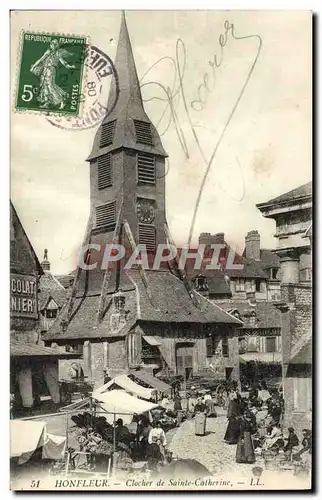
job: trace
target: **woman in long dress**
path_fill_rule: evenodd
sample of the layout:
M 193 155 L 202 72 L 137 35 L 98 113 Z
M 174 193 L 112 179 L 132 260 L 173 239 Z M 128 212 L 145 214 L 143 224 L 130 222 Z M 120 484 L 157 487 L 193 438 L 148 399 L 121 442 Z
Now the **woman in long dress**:
M 229 401 L 227 413 L 228 424 L 224 438 L 224 441 L 229 444 L 236 444 L 240 433 L 240 419 L 241 411 L 240 407 L 239 400 L 236 393 L 232 393 Z
M 236 453 L 236 463 L 255 463 L 254 445 L 253 447 L 252 435 L 256 432 L 256 422 L 255 418 L 252 414 L 248 413 L 241 419 L 240 426 L 240 435 L 238 439 Z
M 195 435 L 204 436 L 206 431 L 206 422 L 207 418 L 206 413 L 207 410 L 206 406 L 201 398 L 199 398 L 196 405 L 195 406 Z
M 57 40 L 50 41 L 49 49 L 44 53 L 42 57 L 35 62 L 30 69 L 32 73 L 40 78 L 39 94 L 37 98 L 42 108 L 47 108 L 51 106 L 63 109 L 69 94 L 56 84 L 56 69 L 60 62 L 66 69 L 75 69 L 75 66 L 68 63 L 64 58 L 72 55 L 66 49 L 60 48 Z

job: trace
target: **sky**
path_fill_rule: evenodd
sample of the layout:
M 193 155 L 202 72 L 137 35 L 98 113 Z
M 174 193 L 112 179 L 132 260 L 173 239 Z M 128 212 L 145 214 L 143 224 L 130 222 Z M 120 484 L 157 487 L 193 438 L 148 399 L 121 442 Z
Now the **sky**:
M 264 218 L 255 205 L 279 195 L 311 180 L 311 14 L 304 11 L 214 11 L 126 11 L 126 18 L 146 111 L 160 133 L 163 145 L 169 156 L 166 183 L 167 220 L 176 245 L 187 243 L 201 183 L 208 168 L 193 228 L 192 242 L 196 243 L 200 232 L 224 232 L 228 243 L 242 252 L 245 234 L 250 230 L 259 229 L 262 248 L 275 248 L 275 222 Z M 11 16 L 11 198 L 35 251 L 41 260 L 44 248 L 48 248 L 52 271 L 57 274 L 69 272 L 75 268 L 77 250 L 82 243 L 89 212 L 89 164 L 85 161 L 90 152 L 96 129 L 68 130 L 53 126 L 43 114 L 19 113 L 13 108 L 20 60 L 20 40 L 22 31 L 83 35 L 113 60 L 115 56 L 121 16 L 120 11 L 14 11 Z M 179 67 L 185 69 L 182 78 L 182 90 L 173 101 L 177 120 L 171 121 L 164 90 L 168 88 L 179 89 L 176 69 L 176 47 Z M 105 78 L 100 98 L 104 100 L 108 94 L 110 80 Z M 198 88 L 203 101 L 198 103 Z M 207 82 L 208 92 L 202 85 Z

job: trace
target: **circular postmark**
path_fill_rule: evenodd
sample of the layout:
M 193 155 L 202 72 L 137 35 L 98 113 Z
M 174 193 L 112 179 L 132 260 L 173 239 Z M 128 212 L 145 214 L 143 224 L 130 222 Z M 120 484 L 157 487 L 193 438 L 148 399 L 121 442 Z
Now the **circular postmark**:
M 119 82 L 117 72 L 113 62 L 105 53 L 95 46 L 91 45 L 87 45 L 84 54 L 84 63 L 86 70 L 86 76 L 83 83 L 82 91 L 79 97 L 81 111 L 78 116 L 71 116 L 65 115 L 57 116 L 53 116 L 50 112 L 46 114 L 46 119 L 53 125 L 62 129 L 79 131 L 92 128 L 100 124 L 103 118 L 114 110 L 119 96 Z M 107 105 L 110 87 L 113 79 L 114 78 L 115 91 L 111 105 L 108 110 Z

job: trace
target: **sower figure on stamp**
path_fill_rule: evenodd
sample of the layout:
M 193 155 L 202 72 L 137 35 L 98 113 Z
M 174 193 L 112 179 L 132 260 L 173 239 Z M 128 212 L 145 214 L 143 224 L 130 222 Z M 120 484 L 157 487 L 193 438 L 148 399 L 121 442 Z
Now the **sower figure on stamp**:
M 35 62 L 31 67 L 30 70 L 33 74 L 40 77 L 40 82 L 39 95 L 37 99 L 41 104 L 41 108 L 47 108 L 51 106 L 59 107 L 59 109 L 63 109 L 69 96 L 67 92 L 60 88 L 56 83 L 56 68 L 60 62 L 66 69 L 75 69 L 75 66 L 68 63 L 64 58 L 72 55 L 65 49 L 59 48 L 58 40 L 52 40 L 49 47 L 42 57 Z

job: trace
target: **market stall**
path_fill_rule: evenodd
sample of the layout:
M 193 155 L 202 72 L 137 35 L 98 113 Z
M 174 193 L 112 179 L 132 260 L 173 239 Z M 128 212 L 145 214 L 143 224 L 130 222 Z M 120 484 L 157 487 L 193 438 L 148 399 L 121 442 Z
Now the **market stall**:
M 128 393 L 146 400 L 149 400 L 155 397 L 156 389 L 151 389 L 143 387 L 133 381 L 126 375 L 119 375 L 108 382 L 101 387 L 92 392 L 92 397 L 97 399 L 103 394 L 112 390 L 122 389 Z
M 106 419 L 110 424 L 119 418 L 123 419 L 124 424 L 129 424 L 132 422 L 134 413 L 138 415 L 151 411 L 153 409 L 158 408 L 156 404 L 142 400 L 132 396 L 121 390 L 113 390 L 105 393 L 97 394 L 95 390 L 92 395 L 94 399 L 98 402 L 100 407 L 106 412 Z
M 54 435 L 47 432 L 46 422 L 41 421 L 21 420 L 10 420 L 10 458 L 15 460 L 17 465 L 21 465 L 29 461 L 32 456 L 37 450 L 41 450 L 41 458 L 53 460 L 62 460 L 64 457 L 66 446 L 66 437 Z

